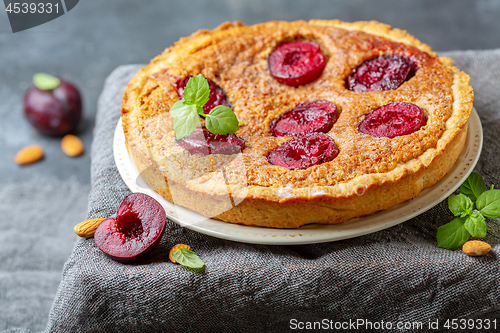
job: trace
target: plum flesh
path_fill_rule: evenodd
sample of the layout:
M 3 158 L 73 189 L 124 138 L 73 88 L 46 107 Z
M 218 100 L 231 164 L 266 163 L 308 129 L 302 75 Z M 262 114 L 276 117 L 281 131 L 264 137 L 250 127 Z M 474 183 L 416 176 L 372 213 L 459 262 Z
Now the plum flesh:
M 322 133 L 313 133 L 311 134 L 303 135 L 288 141 L 269 153 L 268 160 L 270 164 L 281 166 L 292 170 L 301 169 L 305 169 L 315 165 L 331 161 L 338 155 L 339 151 L 333 139 L 327 135 Z
M 393 138 L 397 136 L 401 136 L 410 134 L 418 130 L 426 124 L 426 118 L 421 108 L 414 104 L 403 102 L 393 102 L 370 111 L 365 117 L 357 126 L 358 131 L 375 137 L 382 137 Z
M 389 90 L 397 89 L 400 85 L 412 77 L 413 77 L 416 71 L 416 65 L 406 57 L 396 56 L 381 56 L 364 62 L 351 72 L 347 80 L 347 88 L 356 92 L 365 92 Z
M 166 214 L 164 209 L 154 198 L 142 193 L 133 193 L 125 198 L 120 204 L 115 218 L 109 218 L 103 221 L 98 227 L 94 235 L 94 239 L 97 246 L 106 254 L 114 260 L 124 263 L 131 263 L 139 260 L 148 254 L 156 247 L 164 234 L 166 222 Z
M 285 113 L 271 124 L 271 134 L 274 136 L 295 136 L 315 132 L 321 132 L 326 133 L 331 129 L 338 117 L 338 110 L 335 104 L 327 101 L 314 101 L 316 102 L 301 103 L 291 110 Z
M 245 140 L 232 133 L 227 135 L 217 134 L 213 134 L 203 127 L 204 128 L 196 128 L 192 133 L 185 137 L 176 141 L 177 144 L 192 154 L 206 156 L 212 154 L 221 154 L 228 155 L 240 153 L 245 148 Z
M 326 65 L 326 59 L 321 50 L 318 44 L 306 41 L 296 41 L 281 44 L 272 51 L 268 58 L 268 66 L 270 73 L 278 82 L 286 85 L 295 87 L 309 83 L 317 79 L 321 74 Z

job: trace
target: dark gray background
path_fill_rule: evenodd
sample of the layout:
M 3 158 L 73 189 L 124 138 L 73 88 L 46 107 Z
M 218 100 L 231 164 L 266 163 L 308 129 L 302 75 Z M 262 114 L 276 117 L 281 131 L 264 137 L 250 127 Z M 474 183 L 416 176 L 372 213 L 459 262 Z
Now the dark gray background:
M 36 211 L 32 213 L 33 221 L 16 220 L 16 213 L 8 214 L 10 224 L 20 226 L 10 230 L 12 258 L 8 262 L 0 255 L 0 283 L 12 292 L 0 296 L 0 308 L 13 304 L 19 308 L 19 316 L 6 319 L 0 315 L 0 329 L 23 327 L 35 330 L 43 329 L 57 286 L 64 261 L 69 256 L 76 236 L 72 232 L 72 226 L 85 217 L 90 178 L 90 149 L 97 99 L 107 75 L 120 64 L 145 63 L 180 38 L 202 28 L 211 29 L 225 21 L 239 20 L 248 25 L 270 20 L 325 19 L 340 19 L 346 21 L 377 20 L 408 31 L 437 51 L 476 49 L 492 49 L 500 47 L 500 0 L 248 0 L 186 0 L 82 0 L 73 10 L 55 20 L 29 30 L 12 34 L 5 11 L 0 14 L 0 192 L 6 198 L 14 186 L 26 188 L 24 198 L 14 207 L 0 206 L 0 213 L 4 218 L 6 210 L 17 211 L 31 209 L 52 191 L 59 191 L 54 197 L 72 206 L 73 211 L 60 222 L 52 220 L 50 226 L 59 228 L 55 234 L 53 251 L 43 257 L 43 249 L 26 245 L 25 242 L 36 242 L 36 231 L 45 221 L 38 221 Z M 83 156 L 75 158 L 65 157 L 60 148 L 60 139 L 39 135 L 24 119 L 22 108 L 22 97 L 35 72 L 45 72 L 64 77 L 78 85 L 84 97 L 84 118 L 78 134 L 86 144 L 87 150 Z M 34 165 L 19 167 L 12 162 L 15 154 L 22 146 L 38 142 L 47 150 L 44 160 Z M 34 273 L 35 269 L 22 264 L 23 258 L 37 253 L 46 261 L 40 260 L 52 273 L 50 279 Z M 21 274 L 32 274 L 28 292 L 21 290 L 23 302 L 16 303 L 19 298 L 16 288 L 27 288 L 15 283 Z M 46 219 L 57 213 L 57 207 L 52 207 L 43 214 Z M 29 239 L 23 243 L 21 233 L 33 230 Z M 37 299 L 28 298 L 43 288 L 45 293 Z M 0 234 L 8 228 L 0 223 Z M 70 212 L 69 206 L 58 208 Z M 36 182 L 38 187 L 29 185 Z

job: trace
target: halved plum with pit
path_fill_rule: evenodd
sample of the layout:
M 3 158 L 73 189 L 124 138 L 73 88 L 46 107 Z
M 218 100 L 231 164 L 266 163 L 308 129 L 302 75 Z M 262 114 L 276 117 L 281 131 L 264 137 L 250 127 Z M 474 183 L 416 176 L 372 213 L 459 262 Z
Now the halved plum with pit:
M 275 120 L 271 123 L 271 134 L 278 137 L 285 136 L 294 136 L 317 132 L 321 132 L 325 133 L 329 131 L 338 118 L 339 113 L 336 105 L 328 101 L 318 101 L 305 103 L 301 103 L 291 110 L 287 111 L 279 118 Z
M 347 80 L 347 85 L 348 89 L 358 92 L 364 92 L 390 90 L 396 89 L 404 82 L 413 77 L 416 71 L 416 65 L 411 61 L 405 57 L 397 56 L 382 56 L 364 62 L 351 72 Z
M 133 193 L 123 199 L 119 206 L 115 218 L 111 217 L 103 221 L 97 228 L 94 235 L 94 239 L 97 246 L 106 254 L 114 260 L 124 263 L 129 263 L 137 261 L 145 256 L 153 250 L 158 244 L 165 231 L 166 219 L 166 214 L 164 208 L 154 198 L 142 193 Z
M 426 118 L 421 108 L 414 104 L 403 102 L 393 102 L 370 111 L 365 117 L 357 126 L 358 131 L 375 137 L 382 137 L 393 138 L 397 136 L 401 136 L 410 134 L 418 130 L 426 124 Z
M 207 114 L 216 106 L 221 105 L 231 107 L 229 100 L 223 89 L 210 79 L 207 79 L 210 91 L 209 98 L 208 102 L 203 106 L 204 113 Z M 176 84 L 177 86 L 177 90 L 179 98 L 183 99 L 184 95 L 184 90 L 191 76 L 187 76 L 185 78 L 177 80 Z
M 196 128 L 192 133 L 185 137 L 176 141 L 177 144 L 188 151 L 193 154 L 206 156 L 210 154 L 221 154 L 228 155 L 240 153 L 245 148 L 245 140 L 237 136 L 233 133 L 226 135 L 212 133 L 203 127 L 204 128 Z
M 313 133 L 298 137 L 288 141 L 271 152 L 268 157 L 268 160 L 270 164 L 281 166 L 292 170 L 301 169 L 305 169 L 315 165 L 331 161 L 338 155 L 339 151 L 333 139 L 328 135 L 321 133 Z
M 282 44 L 275 48 L 268 57 L 268 67 L 271 75 L 279 82 L 286 85 L 295 87 L 309 83 L 317 79 L 321 74 L 326 64 L 326 59 L 317 43 L 305 41 L 295 41 Z

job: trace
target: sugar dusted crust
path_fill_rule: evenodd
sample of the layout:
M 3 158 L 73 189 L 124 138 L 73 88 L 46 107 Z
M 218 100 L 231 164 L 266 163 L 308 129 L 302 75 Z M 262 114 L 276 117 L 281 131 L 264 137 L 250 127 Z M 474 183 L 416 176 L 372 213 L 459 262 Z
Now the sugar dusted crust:
M 405 32 L 377 22 L 312 21 L 272 22 L 249 26 L 238 23 L 225 23 L 212 31 L 203 30 L 180 40 L 140 70 L 127 86 L 123 97 L 122 118 L 128 151 L 145 181 L 166 199 L 207 216 L 234 223 L 282 228 L 295 228 L 308 223 L 333 224 L 388 208 L 417 196 L 421 190 L 435 184 L 454 164 L 465 143 L 468 118 L 472 108 L 473 92 L 467 75 L 455 68 L 449 58 L 440 58 L 427 46 Z M 170 107 L 178 100 L 175 83 L 177 79 L 201 73 L 224 89 L 239 120 L 246 123 L 236 134 L 246 140 L 246 147 L 241 154 L 200 156 L 190 154 L 174 143 L 173 119 L 169 114 Z M 269 164 L 266 155 L 291 137 L 272 137 L 269 133 L 269 123 L 299 103 L 326 99 L 340 107 L 341 115 L 329 133 L 341 151 L 333 161 L 313 166 L 305 170 L 290 170 Z M 267 69 L 267 56 L 280 43 L 298 39 L 315 41 L 329 60 L 320 78 L 309 84 L 295 88 L 280 84 L 271 77 Z M 393 54 L 409 57 L 419 65 L 416 75 L 395 90 L 363 93 L 352 92 L 345 88 L 345 79 L 352 70 L 364 61 L 378 56 Z M 424 109 L 428 123 L 415 133 L 390 139 L 372 137 L 358 132 L 354 127 L 371 109 L 396 101 L 413 103 Z

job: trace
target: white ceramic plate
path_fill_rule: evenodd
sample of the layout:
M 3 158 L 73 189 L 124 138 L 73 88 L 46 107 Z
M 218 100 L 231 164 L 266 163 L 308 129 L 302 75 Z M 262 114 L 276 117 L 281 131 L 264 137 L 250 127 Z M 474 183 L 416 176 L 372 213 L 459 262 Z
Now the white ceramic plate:
M 467 140 L 464 149 L 451 169 L 440 181 L 431 187 L 422 191 L 417 197 L 388 209 L 366 217 L 352 219 L 344 223 L 333 225 L 310 224 L 297 229 L 277 229 L 240 225 L 223 222 L 205 217 L 168 201 L 154 191 L 140 178 L 139 173 L 129 156 L 125 144 L 125 138 L 123 133 L 121 119 L 117 125 L 114 137 L 114 156 L 120 175 L 131 191 L 144 193 L 153 197 L 161 203 L 166 211 L 168 218 L 182 226 L 205 234 L 224 239 L 247 243 L 280 245 L 287 244 L 305 244 L 335 241 L 359 236 L 379 231 L 393 226 L 408 220 L 430 209 L 446 198 L 459 187 L 472 171 L 479 158 L 483 143 L 482 127 L 476 111 L 473 107 L 469 122 L 469 128 Z

